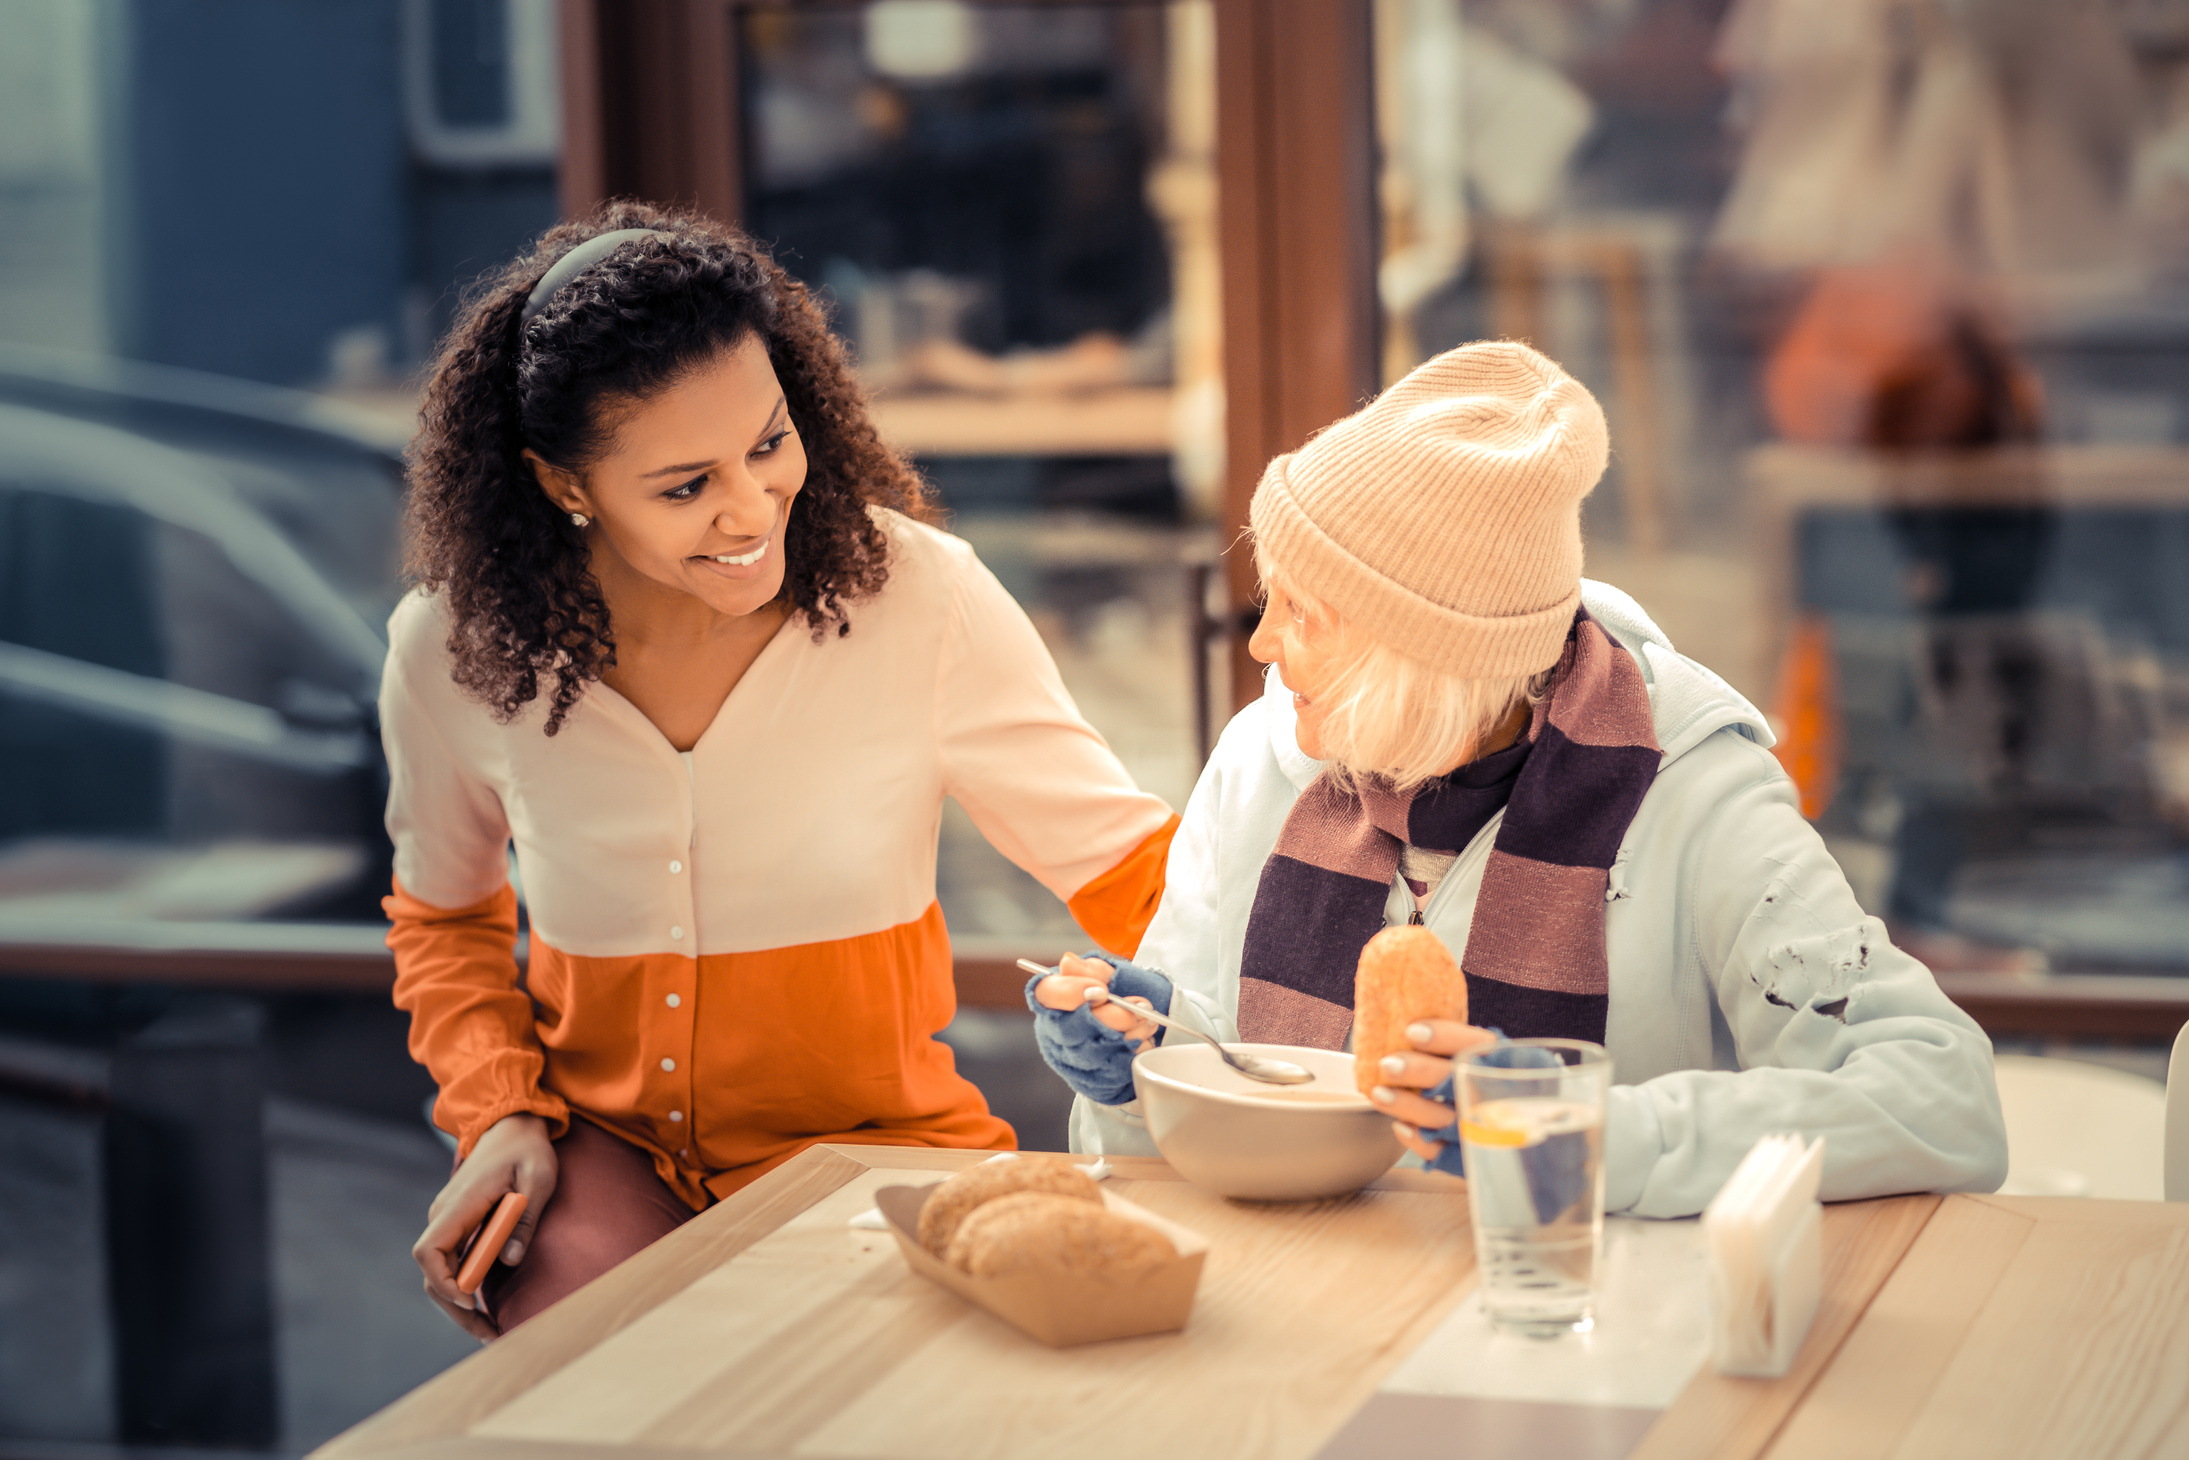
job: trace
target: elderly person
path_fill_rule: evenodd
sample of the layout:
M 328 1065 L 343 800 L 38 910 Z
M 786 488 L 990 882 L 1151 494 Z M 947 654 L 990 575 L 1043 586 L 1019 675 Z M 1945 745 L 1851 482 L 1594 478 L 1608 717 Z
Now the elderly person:
M 1028 988 L 1044 1053 L 1075 1088 L 1074 1149 L 1154 1154 L 1132 1095 L 1129 1052 L 1161 1032 L 1128 1008 L 1138 998 L 1221 1039 L 1344 1047 L 1358 951 L 1384 925 L 1425 923 L 1465 967 L 1472 1026 L 1429 1020 L 1412 1030 L 1417 1052 L 1386 1059 L 1377 1099 L 1418 1154 L 1454 1169 L 1458 1151 L 1432 1138 L 1454 1115 L 1429 1093 L 1485 1031 L 1602 1041 L 1615 1061 L 1606 1142 L 1607 1208 L 1660 1217 L 1700 1211 L 1759 1137 L 1784 1130 L 1826 1137 L 1824 1197 L 1996 1188 L 2007 1150 L 1986 1037 L 1860 907 L 1772 754 L 1764 717 L 1714 674 L 1682 655 L 1624 593 L 1583 579 L 1579 507 L 1607 464 L 1606 421 L 1586 389 L 1525 344 L 1470 344 L 1429 361 L 1364 409 L 1268 467 L 1250 513 L 1268 607 L 1250 649 L 1275 672 L 1220 738 L 1170 850 L 1165 896 L 1132 963 L 1074 959 Z

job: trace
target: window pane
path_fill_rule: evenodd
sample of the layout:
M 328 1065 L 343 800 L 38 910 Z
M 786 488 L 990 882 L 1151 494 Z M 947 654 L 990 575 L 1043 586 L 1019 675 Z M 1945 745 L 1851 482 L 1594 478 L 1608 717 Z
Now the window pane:
M 1378 0 L 1378 79 L 1386 378 L 1467 339 L 1504 335 L 1532 340 L 1596 391 L 1613 422 L 1613 466 L 1585 511 L 1590 573 L 1635 593 L 1678 645 L 1774 714 L 1784 760 L 1863 898 L 1937 966 L 2188 967 L 2189 639 L 2180 586 L 2189 572 L 2189 108 L 2189 11 L 2181 7 L 1952 4 L 1939 0 L 1655 0 L 1585 5 L 1538 0 Z
M 825 294 L 856 356 L 885 437 L 918 461 L 951 519 L 1034 618 L 1080 704 L 1142 784 L 1181 805 L 1198 770 L 1188 609 L 1192 566 L 1211 557 L 1221 472 L 1222 397 L 1213 174 L 1213 21 L 1209 4 L 962 5 L 951 0 L 888 0 L 861 6 L 747 10 L 741 17 L 747 223 L 787 267 Z M 1065 910 L 986 845 L 954 807 L 944 820 L 940 894 L 955 934 L 1027 941 L 1074 937 Z
M 152 917 L 243 917 L 271 913 L 367 916 L 380 889 L 379 779 L 369 737 L 371 676 L 356 646 L 326 642 L 322 620 L 343 602 L 329 587 L 300 602 L 296 583 L 238 549 L 261 544 L 224 517 L 250 509 L 214 495 L 197 504 L 210 532 L 181 526 L 115 500 L 111 480 L 8 480 L 0 463 L 0 757 L 22 769 L 0 806 L 0 927 Z
M 508 258 L 556 218 L 560 81 L 554 0 L 443 0 L 327 6 L 107 6 L 15 0 L 0 11 L 0 468 L 0 753 L 17 769 L 0 802 L 0 937 L 26 938 L 26 920 L 47 919 L 79 938 L 123 919 L 312 915 L 378 921 L 389 869 L 369 716 L 386 618 L 400 592 L 401 445 L 415 427 L 415 383 L 471 279 Z

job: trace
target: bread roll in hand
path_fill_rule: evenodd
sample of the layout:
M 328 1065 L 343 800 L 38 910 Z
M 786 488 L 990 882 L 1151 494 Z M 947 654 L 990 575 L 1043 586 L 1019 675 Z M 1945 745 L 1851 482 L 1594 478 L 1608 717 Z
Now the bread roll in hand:
M 1057 1156 L 1024 1156 L 990 1161 L 968 1168 L 940 1184 L 927 1198 L 920 1212 L 916 1237 L 922 1246 L 939 1258 L 944 1258 L 961 1223 L 976 1209 L 999 1198 L 1023 1192 L 1041 1193 L 1101 1206 L 1103 1198 L 1095 1181 L 1069 1159 Z
M 1379 1066 L 1385 1056 L 1412 1050 L 1406 1027 L 1427 1018 L 1467 1022 L 1467 991 L 1463 972 L 1444 942 L 1425 926 L 1389 927 L 1375 934 L 1363 948 L 1357 967 L 1352 1041 L 1357 1086 L 1364 1095 L 1384 1081 Z

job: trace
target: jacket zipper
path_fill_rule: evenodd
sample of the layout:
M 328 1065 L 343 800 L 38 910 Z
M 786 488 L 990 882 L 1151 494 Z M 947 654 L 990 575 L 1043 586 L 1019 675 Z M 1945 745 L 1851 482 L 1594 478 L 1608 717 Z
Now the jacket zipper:
M 1489 851 L 1494 844 L 1496 830 L 1501 826 L 1504 812 L 1500 811 L 1476 836 L 1432 893 L 1425 908 L 1417 906 L 1409 918 L 1408 926 L 1426 926 L 1433 920 L 1453 894 L 1452 889 L 1462 870 L 1476 861 L 1486 862 Z M 1404 878 L 1402 873 L 1397 877 L 1395 885 L 1405 888 Z M 1482 849 L 1478 858 L 1473 855 L 1478 844 Z M 1411 902 L 1411 893 L 1409 888 L 1407 894 Z

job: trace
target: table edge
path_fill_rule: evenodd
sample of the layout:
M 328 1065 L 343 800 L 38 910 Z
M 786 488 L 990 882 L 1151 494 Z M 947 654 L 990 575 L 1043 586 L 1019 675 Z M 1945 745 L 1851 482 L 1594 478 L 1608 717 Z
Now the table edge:
M 1777 1437 L 1831 1365 L 1928 1226 L 1951 1197 L 1928 1193 L 1910 1193 L 1827 1204 L 1827 1208 L 1868 1207 L 1871 1221 L 1921 1212 L 1888 1236 L 1899 1244 L 1849 1311 L 1837 1314 L 1829 1324 L 1822 1309 L 1789 1372 L 1777 1379 L 1735 1378 L 1718 1374 L 1708 1359 L 1632 1450 L 1628 1460 L 1751 1460 L 1766 1455 Z M 1698 1448 L 1698 1430 L 1710 1432 L 1703 1448 Z
M 508 1335 L 497 1340 L 310 1452 L 314 1460 L 350 1460 L 432 1442 L 464 1439 L 468 1427 L 633 1322 L 869 1169 L 865 1152 L 891 1149 L 817 1144 L 692 1219 Z

